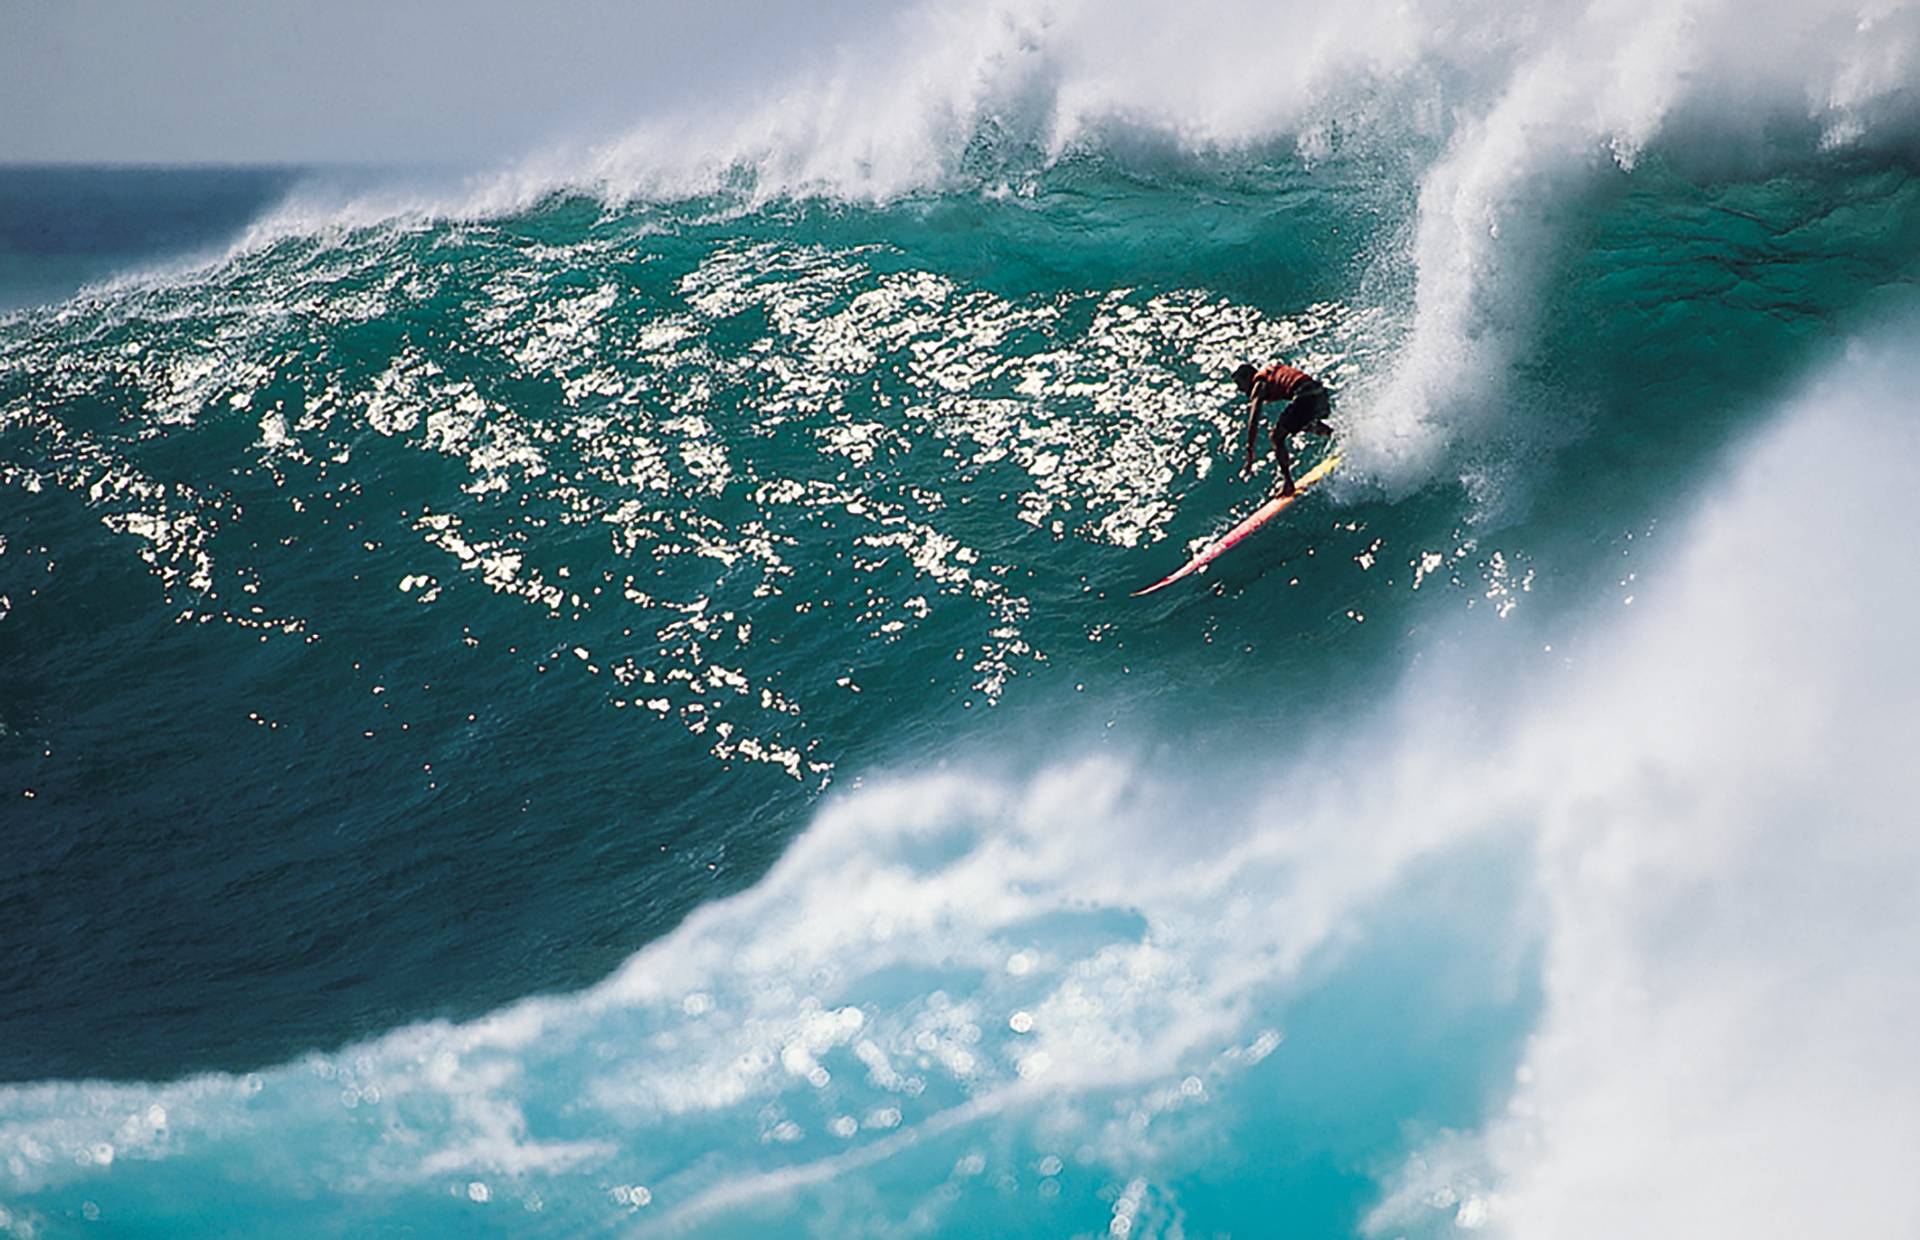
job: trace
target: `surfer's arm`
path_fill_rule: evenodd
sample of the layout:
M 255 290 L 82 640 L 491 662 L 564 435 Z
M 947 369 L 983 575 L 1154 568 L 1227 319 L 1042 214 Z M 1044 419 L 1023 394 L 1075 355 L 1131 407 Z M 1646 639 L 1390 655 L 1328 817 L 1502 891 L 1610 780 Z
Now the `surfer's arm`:
M 1250 400 L 1246 452 L 1246 471 L 1250 473 L 1255 464 L 1260 414 L 1263 402 L 1256 396 Z

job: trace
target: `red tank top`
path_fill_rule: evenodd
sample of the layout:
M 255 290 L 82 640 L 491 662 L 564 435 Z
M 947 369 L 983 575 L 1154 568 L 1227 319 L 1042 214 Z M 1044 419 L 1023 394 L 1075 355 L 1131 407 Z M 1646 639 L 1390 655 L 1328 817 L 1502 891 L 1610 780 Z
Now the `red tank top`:
M 1282 363 L 1275 363 L 1255 373 L 1257 393 L 1264 401 L 1289 400 L 1294 398 L 1305 384 L 1312 382 L 1311 376 L 1301 370 Z

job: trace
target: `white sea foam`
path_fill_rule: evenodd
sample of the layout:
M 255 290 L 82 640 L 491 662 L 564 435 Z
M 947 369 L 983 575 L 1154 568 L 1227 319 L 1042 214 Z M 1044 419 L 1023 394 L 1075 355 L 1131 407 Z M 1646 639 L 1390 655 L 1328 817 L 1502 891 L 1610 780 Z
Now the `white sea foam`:
M 1446 1140 L 1416 1157 L 1372 1224 L 1380 1236 L 1441 1227 L 1470 1200 L 1484 1225 L 1515 1237 L 1900 1235 L 1920 1226 L 1920 1195 L 1908 1170 L 1920 1146 L 1920 1079 L 1910 1047 L 1920 991 L 1911 963 L 1920 948 L 1920 918 L 1910 894 L 1920 874 L 1907 764 L 1911 738 L 1920 732 L 1920 670 L 1905 622 L 1917 599 L 1904 565 L 1914 562 L 1920 457 L 1911 355 L 1861 350 L 1793 402 L 1805 410 L 1767 439 L 1705 506 L 1685 550 L 1613 653 L 1577 678 L 1566 705 L 1546 712 L 1510 752 L 1514 778 L 1540 807 L 1538 882 L 1549 920 L 1545 1008 L 1503 1115 L 1479 1138 Z
M 1095 148 L 1193 154 L 1291 149 L 1310 161 L 1338 138 L 1403 148 L 1411 138 L 1451 141 L 1431 204 L 1476 227 L 1509 206 L 1502 193 L 1600 153 L 1628 165 L 1675 117 L 1719 146 L 1734 138 L 1757 144 L 1782 117 L 1810 122 L 1828 146 L 1911 132 L 1920 25 L 1910 6 L 1875 0 L 1750 4 L 1733 0 L 1469 3 L 1366 0 L 1344 5 L 1208 0 L 1176 10 L 1138 0 L 923 0 L 851 37 L 838 28 L 820 45 L 789 44 L 752 90 L 725 79 L 710 98 L 692 81 L 680 96 L 650 97 L 646 116 L 622 134 L 580 132 L 489 176 L 441 175 L 406 192 L 363 176 L 339 175 L 285 218 L 293 224 L 379 217 L 382 213 L 487 214 L 518 210 L 552 190 L 595 190 L 611 198 L 691 196 L 746 182 L 758 196 L 812 193 L 872 200 L 1030 172 L 1070 152 Z

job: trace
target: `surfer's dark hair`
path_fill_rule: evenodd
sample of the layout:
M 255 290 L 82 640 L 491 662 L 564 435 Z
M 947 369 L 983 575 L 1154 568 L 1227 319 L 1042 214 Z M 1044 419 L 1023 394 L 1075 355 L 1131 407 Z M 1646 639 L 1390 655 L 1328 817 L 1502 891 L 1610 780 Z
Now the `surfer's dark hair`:
M 1256 373 L 1255 367 L 1250 363 L 1243 363 L 1234 370 L 1232 377 L 1236 384 L 1244 385 L 1252 381 Z

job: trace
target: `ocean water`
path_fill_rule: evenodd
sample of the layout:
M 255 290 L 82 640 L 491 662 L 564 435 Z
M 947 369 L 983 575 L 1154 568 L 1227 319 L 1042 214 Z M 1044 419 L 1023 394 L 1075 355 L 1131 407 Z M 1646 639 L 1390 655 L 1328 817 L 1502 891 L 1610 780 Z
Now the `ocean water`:
M 907 11 L 910 39 L 815 56 L 768 106 L 714 105 L 468 179 L 282 170 L 16 170 L 0 174 L 0 898 L 0 1227 L 17 1234 L 1371 1235 L 1886 1235 L 1919 1227 L 1920 1086 L 1903 1036 L 1920 1010 L 1910 756 L 1920 671 L 1906 640 L 1915 603 L 1920 186 L 1912 97 L 1920 19 L 1905 6 L 1409 9 L 1299 14 L 1300 71 L 1252 83 L 1193 15 L 961 5 Z M 1244 479 L 1232 365 L 1283 356 L 1327 379 L 1344 468 L 1198 580 L 1132 599 L 1276 486 L 1271 463 Z
M 0 167 L 0 313 L 65 299 L 86 285 L 131 269 L 150 269 L 157 263 L 203 261 L 222 253 L 235 235 L 282 199 L 302 175 L 293 168 L 102 168 L 32 165 Z

